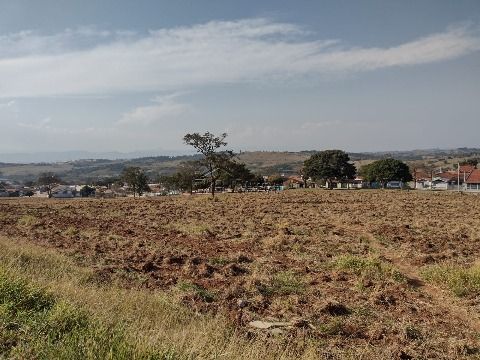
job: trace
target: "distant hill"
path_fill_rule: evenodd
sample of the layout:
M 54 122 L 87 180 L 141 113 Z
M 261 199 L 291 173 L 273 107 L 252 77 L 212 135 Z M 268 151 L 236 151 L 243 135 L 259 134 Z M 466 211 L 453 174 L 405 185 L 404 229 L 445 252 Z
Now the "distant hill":
M 101 152 L 79 151 L 53 152 L 21 153 L 0 153 L 0 162 L 7 163 L 29 164 L 32 163 L 48 163 L 63 162 L 87 159 L 105 159 L 110 160 L 131 159 L 155 156 L 180 156 L 186 154 L 186 151 L 153 150 L 151 151 L 119 152 Z
M 199 155 L 181 155 L 179 156 L 155 156 L 121 159 L 107 159 L 75 160 L 59 162 L 47 162 L 39 163 L 33 162 L 24 164 L 0 162 L 0 177 L 20 182 L 36 179 L 41 172 L 53 172 L 69 183 L 86 183 L 100 179 L 119 175 L 126 166 L 138 166 L 146 170 L 150 177 L 154 179 L 160 174 L 170 174 L 174 172 L 182 161 L 197 159 Z M 480 148 L 460 148 L 456 149 L 440 149 L 362 153 L 349 153 L 350 157 L 355 163 L 357 168 L 372 161 L 388 157 L 393 157 L 405 161 L 412 167 L 421 167 L 425 165 L 436 167 L 451 167 L 455 164 L 466 159 L 480 156 Z M 237 158 L 246 164 L 253 172 L 265 175 L 298 173 L 306 159 L 316 151 L 286 152 L 254 151 L 240 153 Z

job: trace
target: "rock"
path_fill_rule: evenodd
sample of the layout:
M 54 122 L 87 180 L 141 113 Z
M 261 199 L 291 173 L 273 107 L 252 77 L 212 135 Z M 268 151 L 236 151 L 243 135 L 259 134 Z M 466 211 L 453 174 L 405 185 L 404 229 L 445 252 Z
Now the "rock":
M 280 335 L 284 333 L 284 332 L 285 331 L 280 328 L 274 328 L 270 330 L 269 329 L 269 333 L 272 335 Z
M 292 326 L 292 322 L 270 322 L 257 320 L 255 321 L 249 322 L 249 326 L 254 327 L 260 329 L 267 329 L 279 327 L 285 327 Z

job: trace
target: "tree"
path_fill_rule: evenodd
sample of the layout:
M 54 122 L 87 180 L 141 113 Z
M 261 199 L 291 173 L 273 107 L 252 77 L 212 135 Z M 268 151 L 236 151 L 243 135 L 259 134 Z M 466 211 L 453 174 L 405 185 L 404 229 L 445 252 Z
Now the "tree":
M 406 164 L 399 160 L 391 158 L 379 160 L 367 165 L 363 166 L 361 170 L 361 173 L 367 181 L 371 182 L 375 181 L 381 183 L 384 188 L 389 181 L 401 181 L 405 182 L 410 181 L 413 179 L 409 168 Z
M 186 144 L 195 148 L 197 152 L 203 155 L 201 162 L 206 168 L 206 175 L 210 180 L 210 184 L 212 196 L 213 198 L 215 194 L 215 186 L 220 174 L 221 170 L 226 168 L 234 155 L 232 151 L 220 151 L 218 150 L 228 144 L 224 141 L 228 134 L 224 133 L 219 136 L 216 136 L 207 131 L 203 135 L 198 133 L 186 134 L 183 139 Z
M 87 185 L 84 185 L 80 190 L 80 196 L 83 197 L 89 197 L 95 194 L 95 188 Z
M 27 190 L 23 195 L 27 197 L 30 197 L 34 195 L 34 192 L 31 190 Z
M 305 160 L 302 175 L 310 177 L 314 180 L 320 180 L 327 181 L 331 187 L 332 180 L 344 180 L 353 178 L 355 176 L 356 170 L 355 166 L 351 163 L 348 154 L 341 150 L 325 150 L 312 155 L 309 159 Z
M 230 186 L 234 191 L 237 182 L 244 183 L 252 181 L 255 179 L 255 175 L 248 169 L 244 163 L 240 163 L 235 161 L 230 161 L 226 163 L 224 168 L 220 170 L 219 178 L 223 184 Z
M 91 183 L 94 185 L 97 186 L 105 186 L 108 188 L 109 188 L 113 185 L 122 185 L 122 178 L 118 176 L 111 176 L 113 177 L 109 177 L 99 178 Z
M 180 163 L 178 171 L 176 175 L 178 184 L 180 189 L 184 190 L 188 190 L 191 195 L 193 192 L 194 184 L 196 180 L 203 177 L 202 164 L 198 161 L 186 161 L 181 163 Z
M 460 165 L 471 165 L 475 167 L 477 167 L 478 163 L 479 163 L 479 159 L 477 158 L 469 158 L 471 159 L 467 159 L 460 163 Z
M 146 175 L 142 169 L 138 167 L 126 167 L 122 173 L 121 178 L 128 186 L 132 191 L 135 198 L 136 193 L 140 196 L 145 192 L 150 190 L 148 183 L 148 179 Z
M 159 181 L 166 189 L 171 190 L 179 190 L 183 191 L 188 190 L 192 195 L 194 186 L 196 180 L 203 178 L 203 166 L 200 162 L 196 161 L 185 161 L 180 164 L 177 172 L 171 175 L 165 175 L 160 177 Z
M 279 175 L 271 175 L 273 176 L 269 176 L 268 181 L 270 184 L 279 186 L 284 184 L 283 183 L 285 182 L 285 178 Z
M 52 195 L 52 189 L 57 185 L 61 184 L 62 182 L 61 178 L 55 174 L 51 172 L 46 172 L 40 174 L 37 180 L 37 184 L 40 186 L 44 186 L 46 189 L 49 197 L 53 196 Z

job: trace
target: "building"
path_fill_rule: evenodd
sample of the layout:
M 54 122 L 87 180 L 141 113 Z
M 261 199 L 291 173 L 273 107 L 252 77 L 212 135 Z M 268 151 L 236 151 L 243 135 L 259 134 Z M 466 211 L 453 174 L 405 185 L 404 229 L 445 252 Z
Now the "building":
M 66 186 L 58 186 L 54 188 L 53 188 L 51 192 L 51 196 L 54 198 L 74 198 L 75 196 L 74 192 L 73 191 L 70 187 Z
M 466 178 L 466 183 L 465 190 L 468 191 L 479 191 L 480 193 L 480 169 L 474 169 L 469 175 L 467 179 Z

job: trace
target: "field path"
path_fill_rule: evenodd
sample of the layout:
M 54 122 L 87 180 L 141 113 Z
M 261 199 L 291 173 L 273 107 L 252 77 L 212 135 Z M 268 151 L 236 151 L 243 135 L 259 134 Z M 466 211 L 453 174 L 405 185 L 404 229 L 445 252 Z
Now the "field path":
M 449 314 L 463 321 L 467 327 L 480 334 L 480 315 L 476 312 L 462 304 L 460 300 L 456 298 L 447 291 L 424 281 L 420 276 L 418 267 L 411 264 L 408 260 L 401 256 L 399 252 L 389 248 L 379 242 L 375 236 L 369 233 L 362 233 L 366 235 L 370 241 L 370 245 L 377 251 L 380 256 L 393 265 L 406 276 L 409 284 L 428 295 L 432 302 L 424 305 L 433 306 L 442 310 L 445 314 Z

